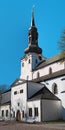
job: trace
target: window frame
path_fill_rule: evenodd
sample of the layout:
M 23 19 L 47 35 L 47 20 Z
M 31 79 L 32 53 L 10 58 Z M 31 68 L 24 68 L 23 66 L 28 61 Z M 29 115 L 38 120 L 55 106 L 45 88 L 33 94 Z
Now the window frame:
M 30 58 L 28 62 L 30 65 L 31 61 Z
M 34 107 L 34 116 L 37 117 L 38 117 L 39 113 L 38 115 L 38 107 Z
M 17 91 L 14 91 L 14 95 L 17 95 Z
M 38 71 L 37 73 L 37 78 L 39 78 L 40 77 L 40 73 Z
M 20 106 L 20 103 L 18 101 L 17 105 Z
M 32 108 L 29 108 L 29 117 L 32 117 Z
M 8 117 L 8 110 L 6 110 L 6 117 Z
M 4 117 L 4 110 L 2 110 L 1 113 L 2 117 Z
M 52 74 L 52 69 L 53 68 L 49 67 L 49 74 Z
M 24 109 L 22 112 L 22 117 L 24 118 L 25 117 L 24 113 Z
M 23 93 L 23 89 L 22 90 L 21 88 L 20 93 Z
M 13 111 L 13 118 L 15 118 L 15 111 Z
M 58 94 L 58 88 L 56 83 L 53 83 L 52 86 L 52 90 L 53 94 Z
M 24 67 L 24 62 L 22 62 L 22 67 Z

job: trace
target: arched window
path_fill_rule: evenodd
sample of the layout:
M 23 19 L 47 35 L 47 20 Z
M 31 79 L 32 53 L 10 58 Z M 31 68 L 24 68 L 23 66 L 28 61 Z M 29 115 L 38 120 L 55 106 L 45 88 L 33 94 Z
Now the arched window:
M 27 79 L 28 81 L 29 77 L 27 74 Z
M 58 90 L 57 85 L 56 83 L 53 83 L 52 87 L 52 91 L 54 94 L 58 94 Z
M 52 68 L 50 66 L 49 70 L 49 74 L 52 74 Z
M 22 67 L 24 67 L 24 61 L 22 64 Z
M 39 78 L 40 77 L 40 73 L 38 71 L 37 73 L 37 78 Z

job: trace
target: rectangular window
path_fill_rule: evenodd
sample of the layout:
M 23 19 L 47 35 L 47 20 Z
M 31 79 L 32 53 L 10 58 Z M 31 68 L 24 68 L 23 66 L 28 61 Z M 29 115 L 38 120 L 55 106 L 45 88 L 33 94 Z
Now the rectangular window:
M 29 116 L 32 117 L 32 108 L 29 108 Z
M 23 89 L 22 90 L 21 88 L 20 93 L 23 93 Z
M 20 106 L 20 103 L 18 101 L 17 105 Z
M 8 110 L 6 110 L 6 117 L 8 117 Z
M 15 111 L 13 111 L 13 118 L 15 118 Z
M 34 116 L 38 116 L 38 108 L 36 106 L 34 109 Z
M 24 111 L 22 111 L 22 116 L 24 119 Z
M 2 117 L 4 117 L 4 110 L 2 110 Z
M 17 91 L 15 91 L 14 94 L 15 96 L 17 93 Z

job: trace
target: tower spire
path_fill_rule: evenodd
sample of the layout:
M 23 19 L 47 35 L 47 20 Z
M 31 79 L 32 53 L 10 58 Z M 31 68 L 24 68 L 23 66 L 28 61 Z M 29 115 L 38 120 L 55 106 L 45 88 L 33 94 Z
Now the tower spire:
M 32 10 L 32 15 L 31 26 L 35 26 L 34 15 L 34 7 Z
M 31 27 L 29 28 L 28 37 L 28 48 L 26 48 L 24 52 L 25 52 L 25 54 L 32 52 L 33 54 L 33 52 L 38 54 L 42 54 L 42 50 L 38 45 L 38 34 L 37 29 L 35 25 L 34 16 L 34 7 L 32 10 L 32 14 Z

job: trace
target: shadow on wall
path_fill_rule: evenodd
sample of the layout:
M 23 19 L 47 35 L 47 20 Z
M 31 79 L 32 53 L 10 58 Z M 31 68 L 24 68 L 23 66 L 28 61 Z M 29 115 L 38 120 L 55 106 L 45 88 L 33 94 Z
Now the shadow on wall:
M 63 106 L 62 109 L 62 119 L 65 120 L 65 108 Z

